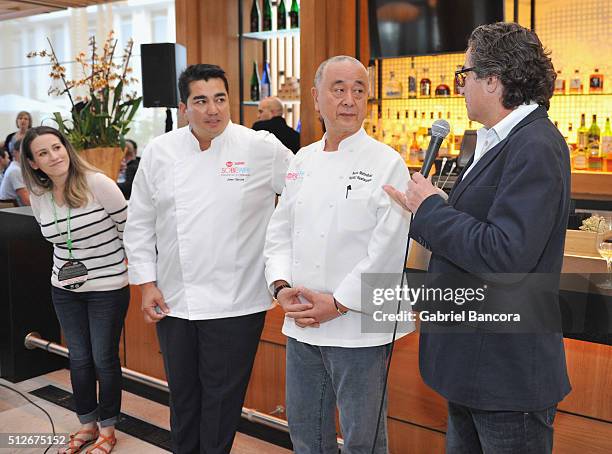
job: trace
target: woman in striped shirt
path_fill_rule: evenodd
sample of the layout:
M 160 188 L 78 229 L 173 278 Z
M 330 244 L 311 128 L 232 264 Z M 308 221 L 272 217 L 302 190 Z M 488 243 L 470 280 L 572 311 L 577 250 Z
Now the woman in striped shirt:
M 70 373 L 77 415 L 82 426 L 71 438 L 69 445 L 62 449 L 60 453 L 75 454 L 95 442 L 86 453 L 109 454 L 116 443 L 114 428 L 120 412 L 121 398 L 121 371 L 118 350 L 120 337 L 130 297 L 122 238 L 127 212 L 126 201 L 115 183 L 81 159 L 66 138 L 54 128 L 42 126 L 30 129 L 22 141 L 22 164 L 24 180 L 30 193 L 33 212 L 40 225 L 43 236 L 54 245 L 53 266 L 51 278 L 53 303 L 70 352 Z M 99 382 L 99 399 L 96 395 L 96 374 Z

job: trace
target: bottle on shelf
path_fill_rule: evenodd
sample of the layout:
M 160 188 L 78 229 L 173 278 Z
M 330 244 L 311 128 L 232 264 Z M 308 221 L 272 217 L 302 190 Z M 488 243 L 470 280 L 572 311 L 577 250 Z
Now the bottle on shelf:
M 408 98 L 413 99 L 417 97 L 417 77 L 414 60 L 414 57 L 412 57 L 411 60 L 410 70 L 408 78 Z
M 299 28 L 299 6 L 297 0 L 292 0 L 291 6 L 289 12 L 290 25 L 291 29 L 294 29 Z
M 285 0 L 280 0 L 278 1 L 277 12 L 277 30 L 283 30 L 287 28 L 287 13 L 285 5 Z
M 448 154 L 453 155 L 455 152 L 455 138 L 454 129 L 452 125 L 451 118 L 451 112 L 449 111 L 447 112 L 447 116 L 446 118 L 450 128 L 449 132 L 447 136 L 448 146 Z
M 431 95 L 431 80 L 427 77 L 428 69 L 429 68 L 423 68 L 423 77 L 420 81 L 419 87 L 420 85 L 419 92 L 420 96 L 425 97 L 430 97 Z
M 250 15 L 250 31 L 253 32 L 259 32 L 260 30 L 260 11 L 259 7 L 258 0 L 253 0 Z
M 435 96 L 445 97 L 450 95 L 451 94 L 449 86 L 445 83 L 445 75 L 440 75 L 441 83 L 436 87 L 435 92 Z
M 577 148 L 586 150 L 588 143 L 588 129 L 586 126 L 586 116 L 583 112 L 581 115 L 580 126 L 577 132 Z
M 601 155 L 605 162 L 605 170 L 612 173 L 612 130 L 609 116 L 606 120 L 604 130 L 601 136 Z
M 250 95 L 251 101 L 260 101 L 260 81 L 257 66 L 257 64 L 254 60 L 253 65 L 253 70 L 250 82 Z
M 412 141 L 409 150 L 409 156 L 408 161 L 410 164 L 414 164 L 418 163 L 418 158 L 420 150 L 420 148 L 419 144 L 417 140 L 417 132 L 413 132 L 412 135 Z
M 453 93 L 455 95 L 460 95 L 460 87 L 459 87 L 457 78 L 454 78 L 454 81 L 453 86 L 454 84 Z M 464 67 L 461 65 L 457 65 L 456 70 L 460 70 Z
M 390 98 L 400 98 L 402 95 L 402 86 L 400 81 L 395 78 L 395 71 L 390 71 L 390 76 L 388 81 L 385 86 L 384 93 L 385 97 Z
M 592 123 L 588 131 L 588 166 L 589 170 L 596 171 L 601 171 L 603 168 L 603 160 L 601 156 L 600 149 L 600 144 L 601 134 L 600 129 L 596 121 L 596 114 L 593 114 L 592 119 Z
M 367 70 L 368 72 L 368 99 L 372 99 L 376 98 L 376 68 L 374 60 L 370 60 Z
M 567 132 L 568 130 L 567 141 L 568 147 L 571 153 L 575 152 L 573 151 L 577 148 L 576 141 L 577 143 L 577 138 L 574 133 L 573 128 L 573 123 L 569 121 Z
M 603 86 L 604 78 L 603 74 L 599 73 L 599 69 L 595 67 L 594 73 L 590 75 L 589 82 L 589 93 L 599 93 L 603 92 Z
M 270 0 L 263 0 L 263 4 L 262 25 L 262 31 L 272 31 L 272 9 L 271 5 Z
M 562 71 L 558 69 L 557 74 L 557 76 L 555 80 L 554 89 L 554 93 L 557 94 L 565 94 L 565 80 L 562 75 Z
M 271 96 L 272 91 L 271 88 L 270 70 L 268 61 L 263 64 L 263 71 L 260 84 L 261 86 L 260 91 L 260 95 L 261 99 Z
M 583 86 L 582 77 L 580 73 L 579 69 L 575 69 L 574 73 L 570 80 L 569 89 L 570 93 L 575 94 L 579 94 L 583 93 Z

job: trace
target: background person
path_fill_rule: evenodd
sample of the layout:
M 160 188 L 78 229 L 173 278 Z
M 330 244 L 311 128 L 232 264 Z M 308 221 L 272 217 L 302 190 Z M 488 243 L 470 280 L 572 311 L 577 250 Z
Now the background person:
M 276 97 L 267 97 L 259 102 L 258 111 L 258 120 L 253 125 L 253 130 L 265 130 L 272 133 L 288 148 L 296 154 L 300 147 L 300 136 L 298 132 L 288 126 L 283 116 L 283 106 L 281 100 Z
M 15 148 L 15 143 L 17 140 L 21 141 L 24 137 L 27 130 L 32 127 L 33 123 L 31 114 L 26 111 L 22 111 L 17 114 L 16 119 L 16 125 L 18 129 L 15 132 L 8 134 L 4 142 L 4 146 L 7 151 L 12 155 Z
M 0 200 L 5 201 L 11 200 L 16 201 L 19 206 L 30 206 L 30 199 L 28 190 L 24 181 L 22 173 L 21 144 L 21 140 L 18 140 L 12 143 L 15 147 L 13 150 L 13 161 L 11 161 L 5 170 L 0 185 Z
M 78 452 L 87 444 L 95 442 L 87 451 L 97 454 L 108 454 L 116 444 L 114 429 L 119 417 L 121 404 L 121 368 L 119 356 L 119 341 L 130 298 L 122 237 L 127 210 L 126 201 L 113 181 L 91 167 L 78 156 L 66 138 L 54 128 L 42 126 L 29 129 L 22 143 L 24 179 L 31 195 L 33 213 L 40 225 L 43 236 L 54 245 L 53 267 L 51 278 L 53 303 L 69 349 L 70 373 L 77 416 L 82 426 L 71 438 L 69 445 L 59 451 L 71 454 Z M 96 397 L 96 384 L 100 394 Z

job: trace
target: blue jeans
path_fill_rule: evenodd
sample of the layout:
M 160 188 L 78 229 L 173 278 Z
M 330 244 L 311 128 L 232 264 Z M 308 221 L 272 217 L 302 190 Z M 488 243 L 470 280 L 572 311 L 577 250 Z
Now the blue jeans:
M 556 405 L 543 410 L 526 412 L 518 411 L 492 411 L 478 410 L 454 403 L 449 402 L 448 430 L 446 436 L 446 454 L 552 454 L 553 438 L 553 424 L 556 412 Z
M 340 425 L 344 441 L 343 454 L 370 454 L 374 438 L 380 403 L 383 391 L 387 359 L 389 352 L 389 345 L 372 347 L 354 348 L 315 346 L 301 342 L 288 337 L 286 355 L 287 362 L 286 381 L 287 418 L 295 454 L 338 454 L 338 447 L 336 439 L 335 414 L 336 404 L 339 410 Z M 379 429 L 375 454 L 387 454 L 386 395 Z
M 121 404 L 121 366 L 119 356 L 119 341 L 130 298 L 130 291 L 128 285 L 122 289 L 107 291 L 75 292 L 53 287 L 52 296 L 54 307 L 66 340 L 69 351 L 70 373 L 76 410 L 79 421 L 84 424 L 99 420 L 101 427 L 113 426 L 117 423 Z M 99 382 L 99 404 L 96 394 L 96 374 Z

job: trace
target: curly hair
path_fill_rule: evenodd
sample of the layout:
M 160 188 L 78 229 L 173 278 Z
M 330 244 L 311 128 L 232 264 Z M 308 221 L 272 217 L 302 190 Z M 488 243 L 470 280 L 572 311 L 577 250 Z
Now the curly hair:
M 491 76 L 497 76 L 503 85 L 502 103 L 505 108 L 512 109 L 522 104 L 532 101 L 543 106 L 548 110 L 550 106 L 550 99 L 553 94 L 556 75 L 551 59 L 549 58 L 550 52 L 544 48 L 536 33 L 515 23 L 500 22 L 478 26 L 472 33 L 468 41 L 472 65 L 476 74 L 480 78 Z

